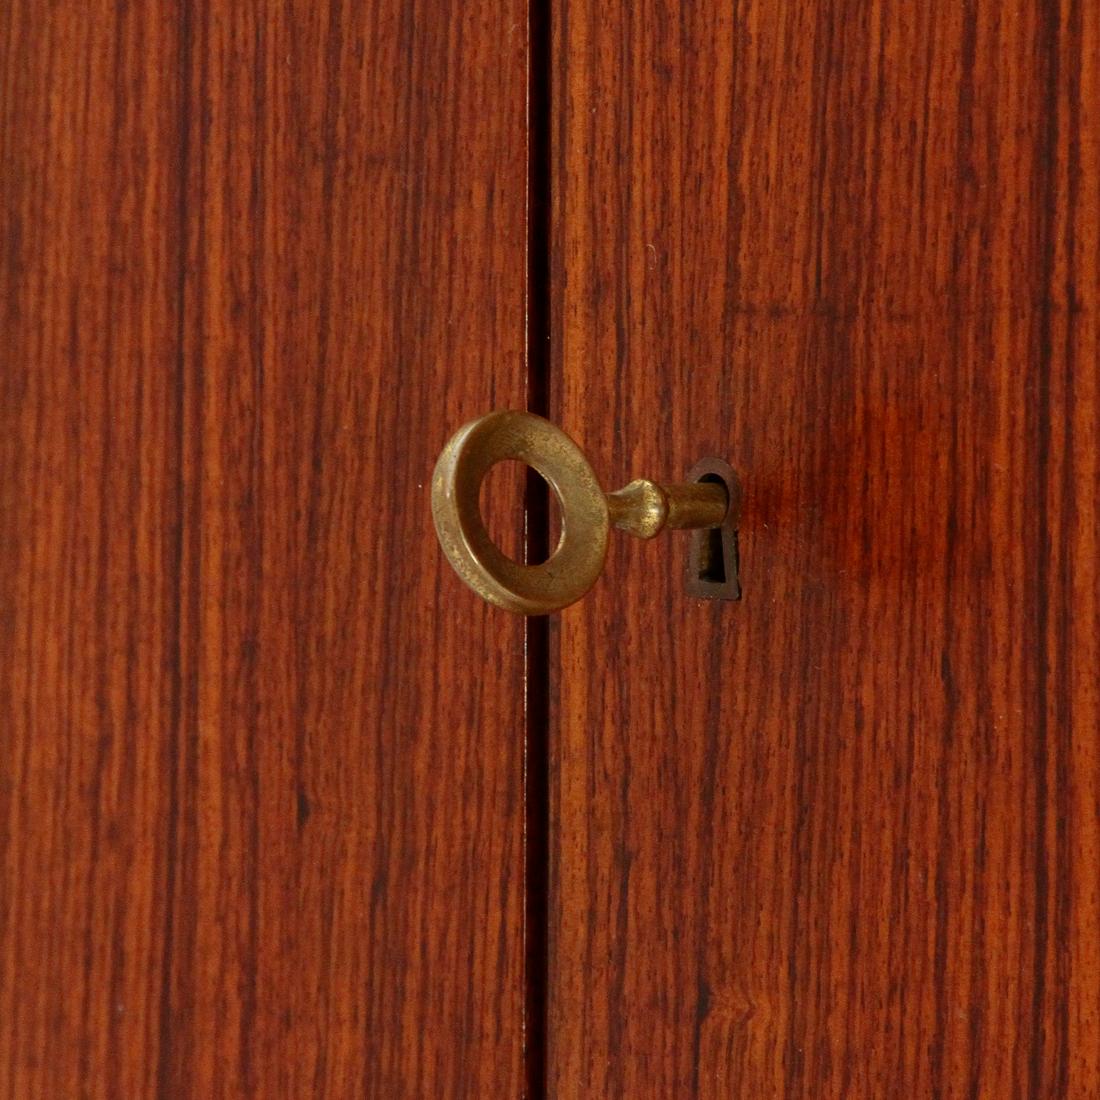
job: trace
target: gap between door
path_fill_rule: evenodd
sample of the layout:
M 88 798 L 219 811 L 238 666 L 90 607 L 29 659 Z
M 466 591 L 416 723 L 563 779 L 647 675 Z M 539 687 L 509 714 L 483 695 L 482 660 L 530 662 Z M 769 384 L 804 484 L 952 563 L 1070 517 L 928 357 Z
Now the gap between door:
M 549 862 L 549 815 L 550 619 L 544 616 L 526 618 L 525 643 L 525 788 L 524 853 L 525 905 L 525 1050 L 527 1100 L 546 1100 Z M 548 418 L 550 414 L 551 282 L 551 212 L 552 0 L 528 0 L 528 31 L 527 298 L 526 303 L 527 409 Z M 550 554 L 550 492 L 542 478 L 529 468 L 525 493 L 526 561 L 543 562 Z

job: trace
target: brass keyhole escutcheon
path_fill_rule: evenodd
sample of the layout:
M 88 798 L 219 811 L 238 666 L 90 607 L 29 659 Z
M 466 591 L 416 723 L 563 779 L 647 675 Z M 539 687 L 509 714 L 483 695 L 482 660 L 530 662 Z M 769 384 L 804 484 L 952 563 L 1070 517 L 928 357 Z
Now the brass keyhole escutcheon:
M 432 481 L 432 512 L 441 547 L 458 574 L 473 590 L 493 604 L 518 614 L 537 615 L 560 610 L 584 596 L 602 572 L 611 526 L 643 538 L 652 538 L 666 528 L 713 529 L 728 526 L 739 502 L 735 493 L 720 481 L 710 480 L 665 486 L 642 478 L 619 490 L 605 495 L 583 452 L 564 432 L 540 416 L 520 411 L 498 411 L 466 423 L 450 438 L 437 462 Z M 491 541 L 480 512 L 480 485 L 491 467 L 504 459 L 514 459 L 533 467 L 547 482 L 558 501 L 561 513 L 561 539 L 546 562 L 530 565 L 513 562 Z

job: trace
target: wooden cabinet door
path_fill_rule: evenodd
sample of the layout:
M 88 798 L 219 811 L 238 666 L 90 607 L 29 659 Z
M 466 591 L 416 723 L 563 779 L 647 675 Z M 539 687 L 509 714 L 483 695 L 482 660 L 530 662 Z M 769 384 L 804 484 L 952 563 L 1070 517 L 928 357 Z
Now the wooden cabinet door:
M 138 4 L 13 1 L 0 24 L 0 1097 L 60 1097 L 681 1098 L 1100 1097 L 1100 404 L 1100 11 L 1083 0 L 902 4 L 848 0 L 516 0 Z M 484 605 L 448 570 L 430 529 L 430 470 L 449 432 L 479 412 L 525 406 L 552 417 L 580 442 L 608 487 L 642 474 L 675 480 L 704 455 L 729 459 L 743 479 L 739 602 L 697 601 L 683 593 L 684 541 L 613 542 L 603 579 L 578 606 L 527 623 Z M 483 500 L 490 528 L 512 554 L 546 552 L 551 531 L 545 494 L 510 499 L 498 479 Z
M 744 479 L 740 604 L 691 601 L 682 592 L 683 547 L 619 540 L 597 589 L 555 623 L 550 770 L 549 1096 L 580 1097 L 1092 1097 L 1100 1095 L 1100 663 L 1098 309 L 1100 290 L 1100 8 L 1073 0 L 903 4 L 555 0 L 552 412 L 611 485 L 639 474 L 676 477 L 708 453 L 728 458 Z
M 254 1097 L 507 1097 L 524 1090 L 523 623 L 456 597 L 431 533 L 428 493 L 433 460 L 454 423 L 487 407 L 525 403 L 527 11 L 521 0 L 478 0 L 432 9 L 398 0 L 146 4 L 13 1 L 0 16 L 0 806 L 0 1096 L 21 1100 Z

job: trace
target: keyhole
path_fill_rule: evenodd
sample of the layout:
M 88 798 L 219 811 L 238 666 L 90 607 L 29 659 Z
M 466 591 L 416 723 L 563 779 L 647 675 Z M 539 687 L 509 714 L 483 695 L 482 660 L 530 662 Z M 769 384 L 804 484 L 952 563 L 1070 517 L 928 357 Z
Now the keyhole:
M 726 519 L 720 527 L 692 531 L 685 578 L 685 588 L 689 595 L 704 599 L 737 600 L 741 598 L 739 551 L 737 526 L 740 518 L 740 487 L 735 473 L 724 461 L 713 458 L 700 460 L 688 475 L 690 480 L 721 485 L 725 487 L 731 505 Z
M 709 584 L 724 585 L 727 579 L 727 572 L 723 542 L 723 529 L 719 527 L 700 531 L 697 564 L 697 574 L 700 580 Z M 725 485 L 723 479 L 716 475 L 707 475 L 701 478 L 699 482 Z

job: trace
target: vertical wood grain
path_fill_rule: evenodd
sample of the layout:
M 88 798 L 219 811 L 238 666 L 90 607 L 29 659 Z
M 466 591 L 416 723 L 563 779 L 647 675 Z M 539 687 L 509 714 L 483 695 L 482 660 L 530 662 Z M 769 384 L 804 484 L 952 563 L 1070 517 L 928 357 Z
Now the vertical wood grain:
M 557 0 L 555 7 L 555 411 L 609 485 L 637 475 L 678 476 L 705 453 L 727 457 L 745 480 L 741 604 L 691 602 L 680 590 L 684 544 L 615 542 L 598 588 L 559 619 L 553 736 L 549 1042 L 550 1094 L 559 1097 L 1086 1097 L 1100 1095 L 1100 578 L 1097 567 L 1100 496 L 1100 218 L 1100 14 L 1080 1 L 902 5 L 826 0 L 790 5 Z
M 393 1 L 268 4 L 209 1 L 178 6 L 12 3 L 0 19 L 0 272 L 4 318 L 0 362 L 0 1096 L 270 1096 L 393 1097 L 518 1095 L 523 1084 L 523 624 L 494 614 L 461 588 L 436 549 L 427 500 L 432 462 L 453 426 L 488 408 L 524 404 L 526 10 L 517 2 L 427 6 Z

